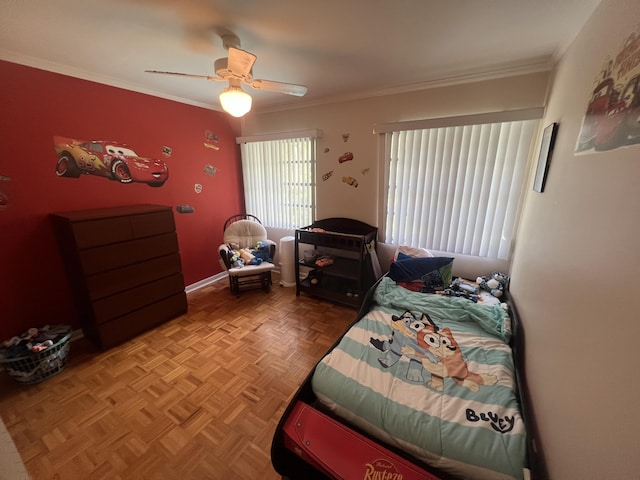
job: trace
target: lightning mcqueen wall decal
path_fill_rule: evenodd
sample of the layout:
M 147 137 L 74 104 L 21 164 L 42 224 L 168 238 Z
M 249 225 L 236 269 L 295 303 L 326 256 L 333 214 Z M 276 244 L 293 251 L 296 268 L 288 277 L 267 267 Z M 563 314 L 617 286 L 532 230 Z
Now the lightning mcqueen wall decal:
M 54 142 L 58 160 L 56 166 L 56 174 L 60 177 L 78 178 L 82 174 L 95 175 L 100 176 L 123 183 L 145 183 L 152 187 L 161 187 L 169 177 L 168 165 L 163 160 L 141 157 L 127 145 L 119 142 L 97 140 L 93 141 L 72 140 L 55 137 Z

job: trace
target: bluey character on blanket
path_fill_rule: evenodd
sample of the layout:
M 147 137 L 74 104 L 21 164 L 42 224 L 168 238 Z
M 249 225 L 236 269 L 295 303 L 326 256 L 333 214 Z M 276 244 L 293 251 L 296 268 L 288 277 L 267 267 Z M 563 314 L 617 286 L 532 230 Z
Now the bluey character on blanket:
M 377 349 L 386 353 L 383 357 L 378 359 L 379 363 L 386 368 L 390 367 L 396 364 L 402 356 L 404 348 L 408 348 L 407 353 L 403 355 L 409 358 L 409 364 L 406 376 L 407 379 L 414 382 L 423 382 L 424 378 L 422 374 L 423 367 L 422 362 L 423 357 L 431 358 L 433 362 L 437 362 L 438 358 L 423 347 L 420 347 L 418 343 L 418 333 L 426 327 L 425 314 L 420 320 L 411 312 L 407 310 L 400 316 L 392 315 L 392 335 L 390 339 L 382 340 L 370 337 L 370 343 Z M 420 355 L 416 354 L 420 351 Z
M 443 391 L 444 385 L 444 378 L 448 377 L 453 379 L 458 385 L 465 387 L 475 392 L 479 390 L 479 385 L 493 385 L 497 383 L 497 377 L 493 375 L 476 373 L 469 370 L 460 348 L 449 328 L 439 329 L 427 314 L 422 315 L 426 321 L 425 326 L 417 333 L 417 342 L 419 346 L 432 354 L 428 356 L 414 350 L 408 345 L 403 346 L 402 353 L 406 355 L 416 355 L 422 359 L 422 367 L 432 374 L 428 385 L 438 391 Z M 439 362 L 433 362 L 432 358 L 435 353 Z

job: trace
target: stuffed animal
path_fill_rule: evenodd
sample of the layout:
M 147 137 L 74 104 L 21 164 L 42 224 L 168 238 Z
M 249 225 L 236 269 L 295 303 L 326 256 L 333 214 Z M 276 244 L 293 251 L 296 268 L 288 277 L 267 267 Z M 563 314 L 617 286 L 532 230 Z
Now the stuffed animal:
M 252 252 L 249 248 L 244 248 L 239 251 L 240 256 L 244 262 L 245 265 L 258 265 L 262 263 L 262 258 L 257 258 Z
M 269 254 L 270 247 L 268 243 L 261 241 L 257 241 L 256 248 L 252 252 L 254 256 L 262 261 L 269 262 L 273 262 Z
M 493 272 L 490 278 L 484 277 L 477 277 L 476 282 L 479 284 L 480 288 L 489 291 L 493 296 L 497 298 L 501 297 L 508 284 L 509 278 L 506 274 L 499 272 Z
M 238 251 L 230 249 L 228 253 L 229 257 L 229 261 L 233 269 L 234 268 L 240 268 L 244 266 L 244 262 L 240 256 Z
M 455 291 L 463 291 L 467 292 L 471 294 L 478 294 L 478 288 L 474 285 L 467 281 L 457 276 L 452 282 L 449 288 Z
M 449 287 L 441 291 L 436 291 L 437 294 L 459 297 L 462 297 L 472 301 L 472 302 L 477 303 L 478 299 L 479 288 L 470 282 L 463 279 L 457 276 L 452 282 Z

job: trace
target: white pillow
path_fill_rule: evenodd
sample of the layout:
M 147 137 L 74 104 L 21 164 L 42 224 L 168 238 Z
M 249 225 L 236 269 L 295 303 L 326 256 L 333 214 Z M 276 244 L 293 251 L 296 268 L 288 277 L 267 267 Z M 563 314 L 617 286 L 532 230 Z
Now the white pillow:
M 398 246 L 395 252 L 393 257 L 394 261 L 397 260 L 399 252 L 409 256 L 418 258 L 429 257 L 434 257 L 434 255 L 428 250 L 421 248 L 417 247 L 405 246 Z

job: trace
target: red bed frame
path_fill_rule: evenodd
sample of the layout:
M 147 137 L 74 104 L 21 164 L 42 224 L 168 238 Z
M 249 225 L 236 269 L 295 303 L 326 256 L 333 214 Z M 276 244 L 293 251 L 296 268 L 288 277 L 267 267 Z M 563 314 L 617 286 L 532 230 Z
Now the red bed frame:
M 398 449 L 383 443 L 322 409 L 311 388 L 311 379 L 314 369 L 309 374 L 281 417 L 272 441 L 271 456 L 273 467 L 284 478 L 294 480 L 338 479 L 389 480 L 456 480 L 451 475 L 438 471 Z M 512 321 L 512 338 L 511 343 L 516 369 L 516 378 L 523 419 L 527 425 L 528 437 L 528 462 L 532 478 L 545 478 L 540 457 L 534 459 L 532 444 L 531 426 L 527 419 L 523 375 L 523 334 L 516 311 L 506 296 L 506 301 L 510 304 Z M 362 318 L 369 310 L 376 283 L 369 291 L 352 325 Z M 330 351 L 338 344 L 339 340 L 328 350 Z

